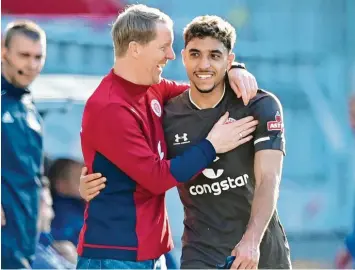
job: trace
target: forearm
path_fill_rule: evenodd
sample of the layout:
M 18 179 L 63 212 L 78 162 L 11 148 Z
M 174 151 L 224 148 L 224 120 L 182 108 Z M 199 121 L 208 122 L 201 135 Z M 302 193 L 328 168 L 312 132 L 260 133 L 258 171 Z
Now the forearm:
M 180 155 L 170 160 L 164 159 L 165 154 L 161 149 L 159 141 L 157 152 L 153 151 L 147 141 L 133 112 L 124 107 L 113 105 L 107 107 L 101 113 L 101 118 L 106 119 L 110 118 L 112 122 L 102 121 L 94 123 L 96 124 L 87 123 L 81 134 L 84 151 L 88 149 L 95 149 L 99 154 L 96 155 L 92 167 L 93 172 L 99 172 L 106 176 L 110 173 L 106 161 L 112 162 L 118 171 L 122 171 L 123 177 L 128 177 L 153 194 L 158 195 L 162 194 L 181 183 L 189 181 L 193 176 L 204 169 L 215 159 L 216 153 L 215 149 L 211 142 L 205 139 L 196 144 L 191 146 Z M 126 125 L 112 125 L 111 122 L 117 123 L 121 121 L 125 121 Z
M 259 185 L 256 185 L 253 202 L 252 203 L 251 216 L 248 224 L 247 229 L 243 237 L 244 238 L 254 242 L 260 244 L 263 237 L 265 231 L 276 208 L 277 201 L 279 192 L 279 176 L 265 176 L 261 180 Z

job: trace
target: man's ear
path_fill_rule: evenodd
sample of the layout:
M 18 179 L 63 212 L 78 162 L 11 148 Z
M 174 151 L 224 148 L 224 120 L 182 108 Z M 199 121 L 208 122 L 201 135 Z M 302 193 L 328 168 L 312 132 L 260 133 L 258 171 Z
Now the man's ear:
M 131 41 L 128 45 L 127 53 L 129 53 L 133 58 L 137 58 L 141 52 L 141 48 L 142 49 L 140 44 L 135 41 Z
M 182 60 L 185 67 L 185 62 L 187 55 L 186 56 L 187 53 L 185 49 L 183 49 L 181 50 Z
M 227 59 L 228 59 L 227 71 L 229 71 L 235 59 L 235 54 L 233 53 L 231 53 L 229 54 Z
M 7 55 L 8 49 L 5 45 L 5 40 L 3 37 L 1 40 L 1 60 L 4 60 L 6 53 Z

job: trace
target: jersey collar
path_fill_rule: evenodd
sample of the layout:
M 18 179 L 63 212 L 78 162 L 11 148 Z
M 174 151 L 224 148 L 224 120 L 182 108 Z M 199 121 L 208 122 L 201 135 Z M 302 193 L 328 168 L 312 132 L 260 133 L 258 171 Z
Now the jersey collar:
M 115 74 L 113 69 L 112 69 L 109 75 L 114 82 L 115 82 L 124 90 L 125 94 L 131 97 L 136 99 L 140 99 L 147 91 L 151 86 L 149 85 L 139 85 L 129 81 Z
M 26 88 L 20 88 L 15 86 L 6 80 L 6 79 L 2 74 L 1 76 L 1 95 L 5 94 L 20 98 L 21 98 L 22 95 L 30 93 L 30 91 Z
M 191 95 L 191 87 L 188 92 L 189 96 L 189 99 L 192 104 L 199 110 L 204 110 L 201 108 L 192 100 Z M 210 108 L 214 108 L 217 107 L 224 97 L 225 93 L 226 86 L 224 85 L 223 93 L 221 97 L 215 105 Z

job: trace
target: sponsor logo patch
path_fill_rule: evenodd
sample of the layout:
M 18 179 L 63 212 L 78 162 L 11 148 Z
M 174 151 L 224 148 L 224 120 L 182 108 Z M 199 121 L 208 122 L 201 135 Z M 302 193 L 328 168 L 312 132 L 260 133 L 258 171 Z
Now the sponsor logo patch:
M 279 111 L 277 111 L 275 116 L 275 120 L 273 121 L 268 121 L 267 124 L 267 130 L 270 131 L 282 131 L 284 130 L 284 126 L 282 120 L 281 115 Z

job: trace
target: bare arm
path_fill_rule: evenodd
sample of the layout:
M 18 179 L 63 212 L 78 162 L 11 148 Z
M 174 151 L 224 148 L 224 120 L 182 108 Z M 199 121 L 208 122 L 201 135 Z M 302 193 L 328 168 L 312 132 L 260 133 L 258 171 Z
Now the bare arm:
M 247 239 L 253 242 L 255 241 L 256 245 L 260 244 L 263 237 L 264 233 L 275 210 L 279 193 L 279 186 L 282 172 L 283 154 L 280 150 L 262 150 L 257 152 L 256 151 L 254 164 L 255 180 L 255 187 L 254 198 L 252 204 L 251 216 L 245 233 L 243 238 Z
M 257 269 L 260 256 L 260 246 L 263 236 L 276 207 L 279 191 L 279 185 L 281 177 L 282 164 L 283 160 L 283 152 L 279 150 L 266 149 L 268 150 L 261 150 L 256 152 L 255 157 L 254 169 L 255 173 L 255 190 L 250 219 L 245 233 L 241 241 L 237 244 L 232 253 L 236 258 L 232 265 L 231 269 Z
M 275 210 L 279 192 L 279 187 L 281 176 L 283 157 L 286 153 L 285 146 L 282 106 L 278 99 L 269 92 L 266 95 L 250 105 L 254 116 L 259 122 L 254 135 L 254 148 L 255 152 L 254 161 L 255 187 L 250 218 L 245 232 L 241 241 L 237 244 L 232 253 L 236 258 L 231 269 L 257 269 L 260 256 L 260 244 L 266 229 Z

